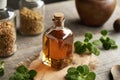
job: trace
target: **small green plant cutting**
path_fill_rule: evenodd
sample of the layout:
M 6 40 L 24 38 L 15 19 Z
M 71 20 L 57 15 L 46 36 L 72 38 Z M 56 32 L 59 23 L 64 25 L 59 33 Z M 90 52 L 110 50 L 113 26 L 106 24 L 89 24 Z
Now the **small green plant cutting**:
M 37 74 L 38 73 L 34 70 L 29 70 L 23 65 L 20 66 L 16 68 L 16 72 L 15 72 L 10 76 L 9 80 L 34 80 L 34 78 Z M 4 61 L 0 61 L 0 77 L 2 77 L 5 73 L 5 62 Z
M 115 41 L 109 37 L 108 36 L 108 31 L 106 30 L 102 30 L 101 33 L 102 36 L 97 40 L 91 41 L 91 40 L 93 37 L 92 33 L 90 32 L 85 33 L 85 38 L 83 42 L 79 41 L 76 41 L 74 44 L 75 49 L 75 53 L 80 54 L 82 54 L 86 52 L 87 51 L 89 51 L 89 53 L 92 53 L 96 55 L 97 56 L 99 56 L 100 52 L 100 51 L 97 46 L 102 45 L 102 46 L 105 50 L 114 49 L 118 47 L 119 46 L 117 46 Z
M 74 67 L 70 67 L 67 71 L 67 73 L 65 77 L 66 80 L 95 80 L 96 76 L 96 74 L 95 73 L 90 71 L 88 66 L 87 65 L 84 65 L 80 66 L 76 67 L 78 68 Z
M 101 36 L 100 40 L 104 49 L 106 50 L 113 49 L 117 48 L 119 46 L 117 46 L 115 41 L 109 37 L 108 36 L 108 31 L 106 30 L 102 30 L 101 33 L 102 36 Z
M 96 47 L 97 46 L 92 43 L 94 42 L 91 42 L 91 40 L 93 37 L 92 33 L 91 32 L 87 32 L 86 34 L 85 32 L 85 38 L 83 42 L 79 41 L 76 41 L 74 44 L 75 49 L 75 53 L 82 54 L 86 52 L 88 49 L 89 52 L 94 54 L 98 56 L 100 53 L 99 49 Z
M 9 79 L 10 80 L 34 80 L 35 75 L 36 77 L 37 72 L 34 70 L 29 70 L 23 65 L 19 66 L 16 70 L 17 71 L 13 73 Z

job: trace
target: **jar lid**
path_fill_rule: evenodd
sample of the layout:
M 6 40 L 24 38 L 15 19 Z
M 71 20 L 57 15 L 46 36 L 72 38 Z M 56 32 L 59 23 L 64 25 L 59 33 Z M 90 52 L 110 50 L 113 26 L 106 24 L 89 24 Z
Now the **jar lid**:
M 7 4 L 7 0 L 0 0 L 0 9 L 2 9 L 6 8 Z
M 32 9 L 34 8 L 41 7 L 43 6 L 44 2 L 40 0 L 25 0 L 23 1 L 21 0 L 25 7 Z
M 35 2 L 39 0 L 37 0 L 25 0 L 29 2 Z

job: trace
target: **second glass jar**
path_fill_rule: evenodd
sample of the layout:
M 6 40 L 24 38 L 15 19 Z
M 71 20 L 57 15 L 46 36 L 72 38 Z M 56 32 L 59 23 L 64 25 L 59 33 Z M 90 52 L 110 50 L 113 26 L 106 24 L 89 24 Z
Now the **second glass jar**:
M 20 25 L 19 30 L 21 34 L 26 35 L 37 35 L 41 33 L 43 31 L 44 27 L 44 2 L 40 0 L 21 0 L 20 3 L 20 12 L 19 10 Z

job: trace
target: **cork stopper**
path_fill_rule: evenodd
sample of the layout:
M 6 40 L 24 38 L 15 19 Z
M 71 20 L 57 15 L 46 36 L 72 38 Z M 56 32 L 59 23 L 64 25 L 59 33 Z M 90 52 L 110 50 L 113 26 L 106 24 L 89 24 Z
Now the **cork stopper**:
M 64 14 L 61 12 L 58 12 L 54 13 L 54 20 L 58 20 L 62 21 L 64 18 Z

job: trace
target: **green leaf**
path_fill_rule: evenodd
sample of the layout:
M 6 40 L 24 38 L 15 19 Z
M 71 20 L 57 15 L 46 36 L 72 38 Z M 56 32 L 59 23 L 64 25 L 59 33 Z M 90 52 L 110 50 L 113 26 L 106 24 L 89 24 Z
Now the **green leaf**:
M 23 73 L 25 74 L 21 73 L 23 76 L 25 80 L 34 80 L 30 78 L 30 74 L 28 73 Z
M 8 79 L 11 80 L 15 80 L 14 77 L 14 75 L 13 75 Z
M 99 49 L 94 46 L 92 48 L 92 53 L 96 55 L 97 56 L 101 55 L 100 54 L 100 53 Z
M 99 40 L 95 40 L 91 43 L 97 46 L 101 44 L 101 41 Z
M 81 54 L 85 52 L 86 50 L 86 45 L 80 42 L 81 41 L 77 41 L 74 43 L 75 53 Z
M 116 43 L 113 39 L 110 39 L 110 43 L 113 45 L 117 44 Z
M 77 68 L 78 72 L 80 72 L 82 75 L 84 72 L 84 68 L 82 66 L 78 66 Z
M 78 80 L 86 80 L 80 76 L 79 75 Z
M 76 41 L 74 44 L 75 47 L 81 46 L 83 43 L 79 41 Z
M 90 72 L 87 76 L 85 80 L 95 80 L 96 78 L 96 74 L 94 72 Z
M 17 72 L 22 73 L 27 73 L 28 71 L 28 69 L 23 65 L 19 66 L 16 70 Z
M 82 46 L 82 42 L 78 41 L 77 41 L 74 43 L 75 53 L 78 53 L 79 55 L 81 47 Z
M 0 68 L 0 76 L 3 76 L 5 73 L 5 69 L 4 68 Z
M 115 41 L 112 39 L 110 39 L 111 47 L 113 49 L 115 49 L 119 47 L 117 46 Z
M 102 36 L 100 39 L 100 40 L 103 44 L 106 40 L 105 37 Z
M 81 54 L 85 52 L 86 50 L 86 45 L 85 44 L 81 46 L 79 50 L 80 55 Z
M 0 76 L 3 76 L 5 73 L 5 68 L 4 67 L 5 63 L 6 62 L 2 61 L 0 63 Z
M 91 53 L 92 49 L 92 45 L 93 47 L 92 43 L 87 43 L 86 46 L 87 48 Z
M 5 63 L 6 62 L 2 61 L 0 63 L 0 68 L 4 68 Z
M 87 48 L 89 51 L 97 56 L 101 55 L 100 54 L 100 51 L 99 50 L 96 46 L 91 43 L 88 43 L 87 46 Z
M 85 38 L 84 41 L 85 42 L 89 42 L 89 38 Z
M 105 41 L 108 42 L 110 41 L 110 38 L 108 37 L 107 36 Z
M 116 45 L 111 45 L 111 48 L 114 49 L 118 48 L 118 46 Z
M 108 31 L 106 30 L 102 30 L 101 33 L 104 37 L 105 36 L 108 34 Z
M 37 74 L 38 73 L 34 70 L 31 70 L 27 73 L 29 73 L 30 77 L 31 80 L 33 80 L 33 79 Z
M 71 67 L 67 70 L 68 74 L 75 74 L 76 72 L 77 71 L 75 67 Z
M 84 65 L 82 66 L 84 70 L 83 75 L 85 75 L 89 73 L 89 67 L 86 65 Z
M 85 32 L 85 38 L 88 38 L 89 40 L 93 38 L 91 37 L 93 37 L 91 32 L 87 32 L 86 34 Z
M 71 75 L 70 78 L 72 80 L 78 80 L 78 76 L 76 75 Z
M 105 42 L 104 44 L 103 42 L 103 47 L 105 50 L 109 50 L 111 47 L 111 43 L 109 42 Z
M 17 72 L 16 72 L 13 74 L 14 80 L 24 80 L 24 78 L 22 74 Z
M 72 80 L 71 77 L 71 75 L 70 74 L 66 74 L 65 77 L 66 80 Z

